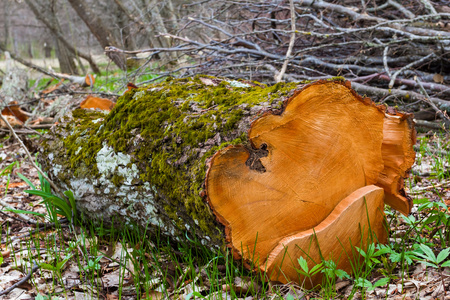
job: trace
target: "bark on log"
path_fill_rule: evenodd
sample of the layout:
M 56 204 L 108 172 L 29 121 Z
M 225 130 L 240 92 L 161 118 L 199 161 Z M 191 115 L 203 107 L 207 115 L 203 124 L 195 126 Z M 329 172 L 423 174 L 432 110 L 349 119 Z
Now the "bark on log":
M 186 234 L 215 249 L 229 247 L 235 256 L 267 272 L 271 279 L 285 282 L 302 280 L 296 271 L 298 257 L 303 256 L 317 263 L 322 258 L 335 260 L 340 268 L 350 271 L 350 262 L 345 253 L 351 253 L 351 246 L 364 247 L 371 233 L 379 242 L 386 242 L 383 207 L 384 202 L 408 215 L 412 203 L 403 191 L 403 180 L 414 160 L 413 146 L 415 139 L 412 116 L 387 109 L 359 96 L 343 80 L 321 81 L 312 84 L 280 83 L 269 88 L 261 84 L 198 76 L 200 77 L 173 80 L 130 91 L 120 98 L 111 113 L 76 110 L 51 130 L 42 142 L 40 164 L 62 188 L 73 190 L 77 201 L 77 207 L 89 218 L 115 224 L 134 224 L 183 242 Z M 313 277 L 313 282 L 318 283 L 321 277 Z

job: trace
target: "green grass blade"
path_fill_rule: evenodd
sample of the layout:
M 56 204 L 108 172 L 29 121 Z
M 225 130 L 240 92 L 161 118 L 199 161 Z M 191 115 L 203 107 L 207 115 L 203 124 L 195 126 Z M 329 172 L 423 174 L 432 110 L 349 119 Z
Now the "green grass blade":
M 45 215 L 43 214 L 31 211 L 23 210 L 12 209 L 6 208 L 7 209 L 3 209 L 3 211 L 7 211 L 19 214 L 28 214 L 35 215 L 41 217 L 45 217 Z
M 21 173 L 17 173 L 17 176 L 23 180 L 25 182 L 34 190 L 36 190 L 36 188 L 32 182 L 26 177 L 22 174 Z
M 58 208 L 59 208 L 62 213 L 61 214 L 68 218 L 71 221 L 72 217 L 71 209 L 66 201 L 50 193 L 42 191 L 36 190 L 25 190 L 25 192 L 31 194 L 39 196 L 41 196 L 45 202 L 49 202 Z
M 77 216 L 77 212 L 75 200 L 74 196 L 72 191 L 68 190 L 69 191 L 65 191 L 64 193 L 67 197 L 69 200 L 73 214 L 73 216 L 76 220 Z

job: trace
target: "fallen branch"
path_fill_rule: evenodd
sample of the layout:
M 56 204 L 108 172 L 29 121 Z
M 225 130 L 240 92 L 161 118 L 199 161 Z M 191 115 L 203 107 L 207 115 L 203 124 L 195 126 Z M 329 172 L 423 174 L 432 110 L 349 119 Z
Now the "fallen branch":
M 296 20 L 295 15 L 295 9 L 294 5 L 293 0 L 290 0 L 289 3 L 290 3 L 291 23 L 291 31 L 292 29 L 288 50 L 287 50 L 285 59 L 281 69 L 279 73 L 275 75 L 275 81 L 279 83 L 282 79 L 287 67 L 292 51 L 295 41 L 295 37 L 296 33 L 295 32 L 296 28 L 295 21 Z
M 37 222 L 37 221 L 24 214 L 20 213 L 16 213 L 17 217 L 23 221 L 27 223 L 36 224 Z M 16 210 L 16 209 L 8 205 L 7 203 L 0 199 L 0 205 L 10 210 Z
M 392 95 L 400 97 L 408 100 L 409 101 L 416 101 L 418 100 L 425 101 L 425 96 L 422 95 L 416 92 L 396 89 L 391 89 L 391 90 L 375 87 L 365 85 L 352 81 L 352 87 L 359 93 L 377 97 L 382 98 L 388 95 Z M 449 101 L 434 97 L 430 97 L 429 100 L 442 110 L 446 110 L 446 111 L 450 110 L 450 101 Z
M 449 126 L 444 123 L 438 123 L 422 120 L 417 120 L 415 119 L 416 126 L 423 127 L 427 128 L 440 130 L 449 129 Z
M 95 80 L 94 76 L 89 74 L 85 76 L 79 76 L 60 73 L 55 72 L 45 69 L 23 59 L 14 54 L 10 53 L 11 58 L 25 66 L 35 70 L 51 77 L 58 80 L 65 79 L 83 86 L 91 86 Z M 4 47 L 0 44 L 0 50 L 7 51 Z
M 18 236 L 14 236 L 6 240 L 1 241 L 1 244 L 8 244 L 16 240 L 22 239 L 28 237 L 29 237 L 37 232 L 41 232 L 40 231 L 54 228 L 58 226 L 58 228 L 67 228 L 70 226 L 67 224 L 62 224 L 69 221 L 67 219 L 63 219 L 58 223 L 47 223 L 43 224 L 37 223 L 38 227 L 35 229 L 24 234 Z

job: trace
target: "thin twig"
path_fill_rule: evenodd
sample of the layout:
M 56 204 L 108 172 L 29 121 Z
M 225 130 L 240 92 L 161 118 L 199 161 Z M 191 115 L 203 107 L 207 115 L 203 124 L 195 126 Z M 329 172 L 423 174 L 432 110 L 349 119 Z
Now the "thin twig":
M 437 14 L 437 11 L 436 10 L 431 3 L 427 0 L 420 0 L 427 10 L 432 14 Z
M 442 119 L 447 120 L 447 124 L 450 120 L 450 119 L 448 115 L 437 107 L 431 100 L 430 102 L 430 97 L 420 81 L 416 75 L 415 80 L 418 84 L 421 90 L 424 94 L 425 95 L 425 99 L 424 99 L 436 112 Z
M 16 240 L 22 239 L 28 237 L 32 236 L 31 235 L 41 231 L 57 227 L 58 225 L 58 228 L 67 228 L 70 226 L 67 224 L 63 224 L 68 221 L 67 219 L 63 219 L 58 223 L 47 223 L 41 224 L 37 223 L 36 225 L 40 226 L 39 227 L 19 236 L 14 236 L 6 240 L 1 241 L 1 244 L 8 244 Z
M 383 62 L 384 68 L 389 77 L 391 77 L 392 76 L 388 66 L 387 57 L 388 52 L 389 48 L 390 47 L 386 46 L 383 52 Z
M 432 122 L 424 120 L 417 120 L 415 119 L 414 121 L 416 126 L 438 130 L 442 130 L 449 129 L 449 126 L 444 123 L 440 123 Z
M 296 16 L 293 0 L 290 0 L 289 3 L 290 3 L 291 21 L 291 29 L 292 31 L 289 45 L 284 62 L 280 71 L 277 75 L 276 73 L 275 80 L 276 82 L 280 82 L 282 80 L 283 76 L 286 71 L 293 48 L 293 47 L 295 43 L 295 39 L 296 33 L 295 34 L 296 27 L 295 23 L 296 21 L 295 14 Z
M 33 219 L 30 221 L 29 221 L 25 219 L 27 216 L 25 215 L 23 215 L 25 218 L 22 218 L 22 216 L 19 216 L 17 217 L 9 215 L 2 211 L 0 211 L 0 215 L 1 214 L 8 218 L 11 218 L 17 221 L 21 222 L 25 222 L 27 223 L 35 221 Z M 0 199 L 0 204 L 5 207 L 9 209 L 13 209 L 14 208 L 3 205 L 4 201 L 2 204 Z
M 421 59 L 411 63 L 403 67 L 397 71 L 392 75 L 391 80 L 389 83 L 389 88 L 393 88 L 395 81 L 396 77 L 402 72 L 415 66 L 423 62 L 424 62 L 430 58 L 435 57 L 435 55 L 436 54 L 432 53 L 426 56 Z
M 450 181 L 446 181 L 438 184 L 428 186 L 416 189 L 409 191 L 410 194 L 419 194 L 425 191 L 431 190 L 435 188 L 442 187 L 450 186 Z
M 24 214 L 18 213 L 16 213 L 17 217 L 23 221 L 27 223 L 36 224 L 37 222 L 37 221 Z M 16 210 L 16 209 L 8 205 L 7 203 L 0 199 L 0 205 L 10 210 Z
M 16 283 L 14 284 L 10 287 L 2 291 L 0 291 L 0 296 L 8 294 L 10 292 L 30 279 L 32 275 L 39 267 L 33 259 L 33 267 L 27 275 L 28 276 L 26 276 Z
M 10 124 L 2 114 L 0 114 L 0 117 L 3 122 L 5 122 L 11 133 L 14 137 L 19 143 L 23 150 L 24 150 L 32 165 L 49 183 L 51 186 L 58 194 L 62 199 L 66 199 L 66 197 L 54 183 L 40 168 L 33 160 L 33 158 L 29 152 L 27 148 L 19 137 L 16 133 L 13 128 Z

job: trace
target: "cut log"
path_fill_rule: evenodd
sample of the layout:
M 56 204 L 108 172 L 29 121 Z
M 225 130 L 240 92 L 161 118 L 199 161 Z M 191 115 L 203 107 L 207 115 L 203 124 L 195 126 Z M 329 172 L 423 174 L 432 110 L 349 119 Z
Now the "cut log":
M 152 233 L 169 236 L 175 241 L 186 241 L 186 235 L 213 249 L 230 249 L 236 259 L 242 259 L 248 267 L 267 271 L 271 280 L 303 282 L 296 270 L 299 266 L 297 260 L 301 255 L 313 263 L 325 259 L 334 259 L 339 268 L 350 271 L 350 258 L 346 256 L 353 246 L 364 247 L 370 241 L 385 242 L 383 203 L 389 204 L 407 215 L 412 206 L 403 189 L 403 179 L 414 161 L 414 132 L 412 116 L 387 110 L 358 95 L 343 80 L 321 81 L 312 84 L 282 83 L 269 87 L 256 83 L 200 76 L 193 78 L 170 80 L 144 88 L 131 89 L 122 96 L 110 114 L 78 110 L 65 118 L 47 134 L 41 144 L 40 162 L 57 184 L 74 192 L 78 209 L 91 219 L 119 226 L 138 225 Z M 321 277 L 315 276 L 311 283 L 318 283 Z

